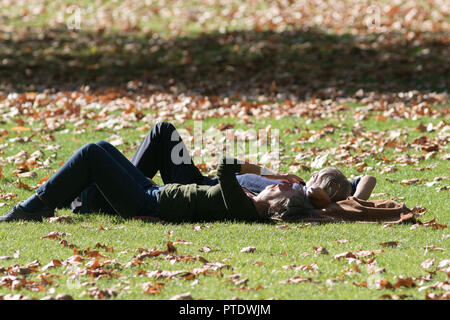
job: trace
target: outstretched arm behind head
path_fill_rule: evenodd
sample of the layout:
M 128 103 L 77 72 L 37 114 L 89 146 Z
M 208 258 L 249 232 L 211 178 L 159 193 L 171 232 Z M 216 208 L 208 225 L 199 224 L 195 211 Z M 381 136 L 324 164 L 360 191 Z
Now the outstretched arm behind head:
M 323 189 L 319 187 L 309 187 L 307 190 L 306 194 L 314 208 L 319 209 L 325 208 L 326 207 L 331 203 L 330 199 Z

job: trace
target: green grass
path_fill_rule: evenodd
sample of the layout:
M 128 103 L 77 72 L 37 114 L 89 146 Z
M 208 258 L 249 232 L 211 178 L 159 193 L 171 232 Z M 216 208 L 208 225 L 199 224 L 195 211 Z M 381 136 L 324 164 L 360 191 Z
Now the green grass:
M 281 162 L 280 171 L 295 173 L 307 181 L 313 170 L 291 171 L 292 165 L 309 165 L 316 155 L 329 152 L 328 165 L 337 165 L 349 178 L 368 173 L 378 179 L 374 199 L 389 198 L 402 199 L 408 207 L 423 206 L 428 210 L 420 219 L 426 221 L 436 218 L 437 223 L 449 226 L 448 161 L 439 158 L 448 153 L 448 129 L 422 132 L 416 129 L 421 124 L 448 122 L 448 77 L 443 66 L 448 65 L 448 39 L 444 37 L 447 18 L 440 7 L 433 3 L 403 1 L 392 14 L 383 16 L 383 30 L 372 30 L 361 26 L 368 4 L 363 4 L 356 17 L 352 12 L 356 2 L 337 8 L 332 0 L 314 8 L 302 6 L 302 18 L 273 24 L 268 23 L 278 3 L 232 1 L 224 6 L 202 1 L 143 1 L 126 2 L 133 21 L 127 26 L 126 12 L 114 1 L 80 1 L 76 3 L 82 10 L 81 29 L 69 31 L 67 6 L 75 2 L 43 0 L 20 4 L 13 3 L 0 9 L 0 57 L 0 194 L 17 193 L 12 201 L 0 199 L 0 214 L 7 213 L 15 203 L 30 196 L 32 192 L 15 186 L 17 166 L 6 159 L 24 150 L 30 154 L 41 149 L 51 168 L 35 170 L 37 177 L 20 179 L 30 187 L 46 176 L 50 176 L 82 145 L 118 134 L 126 143 L 118 147 L 130 158 L 154 121 L 134 121 L 135 128 L 94 130 L 105 118 L 86 119 L 86 128 L 74 124 L 84 116 L 74 113 L 74 122 L 50 113 L 33 120 L 25 111 L 36 110 L 19 99 L 10 107 L 6 98 L 9 93 L 46 92 L 49 101 L 35 107 L 43 112 L 78 104 L 70 95 L 91 96 L 102 108 L 87 111 L 81 103 L 82 114 L 98 115 L 101 109 L 117 98 L 127 97 L 138 110 L 158 118 L 167 108 L 150 103 L 140 107 L 142 100 L 168 94 L 160 101 L 172 103 L 187 96 L 196 101 L 221 99 L 211 111 L 228 109 L 225 98 L 236 104 L 244 99 L 283 106 L 290 100 L 317 105 L 317 110 L 280 119 L 250 117 L 249 124 L 238 118 L 217 117 L 204 119 L 203 130 L 225 123 L 233 124 L 235 129 L 264 129 L 269 125 L 280 132 Z M 110 299 L 165 299 L 189 291 L 194 299 L 382 299 L 383 295 L 407 295 L 405 299 L 424 299 L 428 293 L 442 294 L 446 290 L 422 287 L 448 281 L 448 273 L 437 271 L 439 262 L 449 258 L 449 230 L 422 227 L 411 230 L 409 224 L 384 228 L 382 224 L 345 223 L 303 226 L 297 223 L 281 224 L 209 223 L 199 231 L 193 228 L 202 224 L 156 224 L 96 214 L 75 216 L 68 210 L 58 210 L 57 215 L 70 215 L 71 223 L 7 223 L 0 225 L 0 257 L 7 256 L 11 259 L 0 259 L 0 296 L 19 293 L 35 298 L 68 294 L 77 299 L 91 299 L 85 292 L 92 287 L 115 289 L 117 295 Z M 74 255 L 73 249 L 64 246 L 55 239 L 39 239 L 53 231 L 71 233 L 65 239 L 80 249 L 98 250 L 113 261 L 102 268 L 116 275 L 111 278 L 84 276 L 76 266 L 63 266 L 42 270 L 53 258 L 63 261 Z M 41 263 L 36 273 L 16 277 L 39 282 L 38 276 L 47 273 L 56 277 L 39 292 L 23 288 L 10 289 L 5 269 L 23 266 L 35 260 Z M 192 270 L 204 266 L 197 256 L 232 267 L 190 279 L 154 279 L 141 274 L 157 270 Z M 191 256 L 193 261 L 171 263 L 164 255 L 144 259 L 142 265 L 126 267 L 141 248 L 166 250 L 168 242 L 179 238 L 192 244 L 176 244 L 178 257 Z M 334 260 L 334 254 L 383 249 L 374 255 L 378 266 L 386 272 L 371 274 L 366 264 L 358 265 L 360 273 L 346 274 L 352 267 L 345 259 Z M 426 154 L 410 144 L 421 135 L 440 142 L 439 151 L 434 157 L 403 166 L 396 159 L 406 153 L 414 159 Z M 378 289 L 373 286 L 380 278 L 395 284 L 398 278 L 416 277 L 413 288 Z M 377 116 L 383 111 L 362 111 L 358 108 L 385 105 L 385 111 L 408 111 L 410 115 L 378 121 Z M 193 128 L 194 120 L 174 120 L 178 113 L 169 109 L 164 118 L 181 128 Z M 165 283 L 160 293 L 150 295 L 143 292 L 142 283 Z M 310 265 L 316 263 L 318 272 L 284 270 L 287 265 Z M 333 123 L 335 131 L 312 142 L 299 143 L 320 132 Z M 343 16 L 318 25 L 314 16 L 335 12 Z M 65 124 L 57 130 L 46 130 L 45 118 L 61 119 Z M 419 102 L 441 113 L 425 116 L 416 111 Z M 329 104 L 349 106 L 349 110 L 320 114 Z M 355 161 L 347 163 L 338 157 L 345 143 L 350 143 L 347 151 Z M 311 282 L 286 284 L 281 282 L 296 276 L 309 277 Z M 387 138 L 397 131 L 401 134 L 393 140 L 400 148 L 383 147 Z M 279 7 L 282 17 L 290 17 L 296 10 L 283 3 Z M 411 5 L 422 13 L 413 17 L 412 23 L 404 22 Z M 419 184 L 403 186 L 400 181 L 413 178 L 424 179 Z M 133 80 L 142 80 L 142 87 L 130 90 L 126 85 Z M 419 265 L 430 257 L 436 260 L 428 271 Z M 232 273 L 249 282 L 239 285 L 230 280 Z M 380 243 L 398 241 L 398 248 L 383 248 Z M 97 243 L 114 248 L 114 253 L 94 248 Z M 121 109 L 106 113 L 117 118 L 127 114 Z M 329 253 L 316 255 L 313 247 L 325 247 Z M 366 137 L 351 133 L 362 124 Z M 250 246 L 257 248 L 254 253 L 240 253 L 241 249 Z M 83 256 L 82 270 L 95 260 Z M 23 107 L 17 115 L 5 116 L 18 105 Z M 430 187 L 424 185 L 437 177 L 446 177 Z M 15 132 L 22 120 L 29 131 Z M 396 172 L 381 173 L 386 166 L 395 166 Z M 245 5 L 244 12 L 231 14 L 224 9 L 236 10 Z M 356 165 L 367 163 L 367 169 L 359 173 Z M 203 24 L 199 18 L 206 12 L 212 13 Z M 391 4 L 386 0 L 373 3 L 382 7 Z M 211 170 L 216 163 L 209 158 L 205 160 Z M 350 142 L 355 137 L 362 140 L 355 147 Z M 198 251 L 205 246 L 213 248 L 209 253 Z M 108 92 L 117 93 L 116 98 L 107 98 Z M 361 89 L 365 90 L 362 96 L 354 94 Z M 300 152 L 305 158 L 294 161 Z M 48 146 L 59 146 L 58 150 L 49 150 Z M 367 282 L 368 287 L 354 285 Z M 90 86 L 85 92 L 79 86 Z M 344 238 L 349 242 L 335 244 Z M 429 276 L 429 281 L 416 279 Z M 146 90 L 148 84 L 157 89 Z M 361 113 L 368 118 L 358 120 Z
M 166 225 L 124 220 L 114 217 L 99 215 L 74 215 L 66 210 L 58 210 L 58 215 L 70 215 L 74 221 L 66 224 L 34 223 L 8 223 L 0 226 L 0 256 L 12 256 L 15 251 L 20 250 L 19 258 L 0 262 L 0 266 L 23 265 L 37 259 L 44 266 L 55 258 L 62 261 L 73 255 L 73 250 L 60 244 L 59 240 L 39 239 L 53 230 L 73 234 L 65 238 L 79 249 L 92 248 L 98 243 L 114 248 L 114 252 L 100 252 L 120 263 L 111 270 L 121 273 L 119 277 L 94 279 L 87 275 L 73 276 L 74 267 L 59 267 L 48 269 L 48 273 L 58 275 L 44 292 L 31 292 L 25 289 L 12 291 L 0 286 L 0 295 L 17 292 L 36 298 L 65 293 L 84 300 L 90 297 L 84 293 L 90 286 L 81 286 L 86 282 L 94 281 L 98 288 L 115 288 L 118 294 L 114 299 L 167 299 L 176 294 L 190 292 L 194 298 L 211 299 L 229 299 L 236 297 L 247 299 L 378 299 L 384 294 L 399 295 L 404 294 L 413 299 L 423 299 L 427 290 L 419 292 L 416 288 L 399 288 L 394 290 L 359 287 L 354 284 L 365 281 L 370 284 L 379 279 L 387 280 L 394 284 L 399 278 L 426 276 L 427 272 L 418 265 L 432 256 L 437 263 L 448 258 L 448 238 L 443 238 L 449 229 L 418 228 L 410 231 L 410 225 L 399 225 L 384 229 L 381 224 L 360 224 L 356 223 L 315 225 L 304 228 L 278 229 L 276 225 L 233 223 L 208 223 L 207 228 L 197 231 L 193 229 L 194 224 Z M 399 181 L 417 176 L 427 181 L 447 173 L 447 163 L 434 158 L 419 165 L 437 164 L 436 169 L 419 172 L 408 166 L 390 174 L 376 174 L 382 166 L 373 161 L 369 163 L 378 181 L 375 193 L 388 193 L 389 197 L 404 197 L 409 208 L 419 204 L 429 210 L 421 219 L 425 221 L 435 217 L 439 223 L 448 224 L 448 191 L 435 192 L 434 187 L 449 183 L 444 181 L 430 188 L 423 185 L 401 186 Z M 175 279 L 157 280 L 144 276 L 137 276 L 138 270 L 192 270 L 203 265 L 200 261 L 177 262 L 172 264 L 162 256 L 145 259 L 142 266 L 124 267 L 138 253 L 137 248 L 165 249 L 168 241 L 175 241 L 179 238 L 193 244 L 176 244 L 178 255 L 201 256 L 210 262 L 219 262 L 232 266 L 215 273 L 197 276 L 194 280 Z M 269 124 L 283 132 L 287 128 L 299 127 L 298 133 L 283 133 L 281 137 L 284 145 L 288 146 L 308 130 L 320 130 L 328 121 L 317 121 L 307 124 L 305 119 L 255 120 L 254 128 L 264 128 Z M 360 272 L 350 275 L 342 275 L 350 266 L 345 259 L 337 261 L 332 256 L 347 251 L 372 250 L 383 249 L 375 255 L 378 267 L 387 269 L 384 273 L 370 274 L 365 264 L 359 265 Z M 58 160 L 67 159 L 75 149 L 85 143 L 101 139 L 108 139 L 109 132 L 94 132 L 88 127 L 86 132 L 76 137 L 79 141 L 74 144 L 71 133 L 53 132 L 56 140 L 50 144 L 59 144 Z M 396 121 L 388 120 L 381 125 L 371 118 L 362 122 L 367 130 L 378 129 L 381 133 L 397 127 L 409 133 L 408 142 L 416 137 L 417 122 L 406 120 Z M 2 192 L 16 192 L 19 199 L 24 199 L 32 193 L 13 186 L 13 165 L 5 165 L 1 186 Z M 305 150 L 313 147 L 325 149 L 340 141 L 340 135 L 349 131 L 353 123 L 350 119 L 330 137 L 330 143 L 322 139 L 303 146 Z M 23 150 L 32 152 L 44 144 L 37 137 L 26 144 L 13 144 L 5 151 L 4 158 Z M 166 285 L 158 295 L 143 294 L 142 283 L 162 282 Z M 244 127 L 237 119 L 211 119 L 203 122 L 203 129 L 223 123 L 235 123 L 235 129 Z M 139 141 L 142 133 L 136 130 L 125 129 L 120 132 L 120 136 L 131 143 Z M 288 265 L 309 265 L 317 263 L 318 272 L 286 270 L 281 267 Z M 313 282 L 285 284 L 279 282 L 296 276 L 311 277 Z M 226 276 L 240 273 L 240 279 L 250 279 L 244 286 L 236 285 Z M 38 178 L 22 180 L 31 185 L 53 171 L 39 170 Z M 445 273 L 438 271 L 426 285 L 447 279 Z M 380 243 L 398 240 L 399 246 L 395 248 L 383 248 Z M 348 176 L 361 174 L 351 167 L 340 167 Z M 326 247 L 328 255 L 315 255 L 314 247 Z M 257 250 L 252 253 L 240 253 L 241 248 L 253 245 Z M 295 153 L 287 147 L 284 155 L 287 159 L 295 157 Z M 428 250 L 426 254 L 424 247 L 433 245 L 445 251 Z M 213 250 L 207 254 L 198 250 L 209 245 Z M 424 123 L 438 123 L 441 119 L 423 119 Z M 306 180 L 312 172 L 296 172 Z M 386 156 L 391 157 L 398 153 L 390 149 Z M 336 244 L 332 242 L 347 239 L 348 243 Z M 36 280 L 37 274 L 31 274 L 27 279 Z M 280 169 L 285 170 L 289 167 L 285 162 Z M 179 128 L 193 125 L 189 121 Z M 386 181 L 386 176 L 399 182 Z M 69 124 L 65 127 L 71 131 L 73 127 Z M 8 138 L 16 136 L 12 131 Z M 5 213 L 9 206 L 0 210 Z M 126 154 L 131 157 L 133 149 Z
M 427 274 L 417 266 L 426 258 L 434 257 L 439 261 L 449 256 L 441 252 L 432 252 L 425 256 L 423 246 L 433 244 L 444 246 L 441 231 L 419 230 L 410 231 L 407 227 L 394 227 L 390 229 L 383 229 L 379 226 L 355 224 L 314 226 L 303 229 L 277 229 L 273 226 L 230 223 L 215 223 L 200 231 L 194 231 L 191 225 L 155 225 L 132 221 L 116 223 L 110 217 L 92 216 L 88 218 L 75 218 L 74 223 L 67 225 L 28 223 L 24 225 L 9 225 L 7 230 L 1 229 L 2 254 L 20 250 L 20 258 L 13 263 L 24 264 L 37 258 L 43 265 L 55 258 L 63 260 L 72 255 L 72 250 L 65 248 L 54 240 L 38 239 L 53 230 L 74 234 L 66 239 L 81 248 L 92 247 L 98 242 L 114 248 L 114 253 L 104 253 L 124 265 L 135 255 L 138 248 L 164 248 L 168 238 L 168 231 L 173 232 L 172 240 L 180 239 L 193 242 L 189 245 L 177 245 L 179 255 L 199 255 L 211 262 L 222 262 L 232 266 L 234 270 L 224 270 L 223 274 L 198 276 L 198 282 L 183 280 L 158 281 L 166 284 L 161 294 L 149 296 L 142 293 L 141 282 L 157 282 L 148 277 L 135 277 L 137 270 L 190 270 L 203 264 L 199 262 L 178 262 L 173 265 L 161 258 L 146 259 L 144 265 L 129 268 L 119 267 L 113 270 L 121 272 L 118 278 L 97 280 L 96 286 L 103 288 L 119 288 L 117 299 L 166 299 L 176 294 L 190 291 L 194 298 L 213 299 L 229 299 L 236 297 L 247 299 L 263 299 L 272 297 L 282 299 L 377 299 L 384 293 L 407 294 L 416 299 L 423 299 L 423 293 L 418 293 L 416 289 L 379 290 L 355 287 L 354 283 L 380 278 L 394 282 L 397 276 L 419 276 Z M 341 276 L 343 270 L 350 267 L 346 261 L 335 262 L 331 256 L 345 251 L 372 250 L 381 248 L 379 243 L 387 241 L 400 241 L 400 247 L 393 249 L 383 248 L 384 252 L 376 255 L 379 266 L 386 268 L 386 273 L 378 275 L 368 275 L 364 265 L 360 267 L 362 273 L 349 276 Z M 58 285 L 55 293 L 69 293 L 75 298 L 88 298 L 80 295 L 87 287 L 76 288 L 83 283 L 94 280 L 85 275 L 74 279 L 61 271 L 70 274 L 71 268 L 48 269 L 50 273 L 60 275 L 55 281 Z M 226 276 L 234 273 L 242 274 L 241 278 L 249 278 L 248 288 L 264 287 L 258 290 L 235 291 L 239 287 L 226 280 Z M 307 265 L 316 263 L 320 270 L 316 273 L 283 270 L 284 265 Z M 311 277 L 319 283 L 282 284 L 278 282 L 296 276 Z M 325 246 L 330 254 L 315 257 L 312 246 Z M 240 249 L 251 244 L 258 249 L 253 253 L 239 253 Z M 23 294 L 39 298 L 48 295 L 48 292 L 34 293 L 22 289 Z M 202 254 L 198 249 L 209 245 L 214 251 Z M 327 287 L 326 279 L 337 279 L 335 286 Z M 339 239 L 349 239 L 347 244 L 331 244 Z M 433 281 L 444 281 L 446 276 L 437 274 Z M 306 258 L 299 255 L 304 252 L 310 252 Z M 120 290 L 121 286 L 128 286 L 130 290 Z M 101 225 L 109 230 L 96 230 Z M 6 294 L 9 290 L 2 289 L 1 293 Z M 119 256 L 119 251 L 129 251 Z M 259 260 L 264 265 L 254 265 Z

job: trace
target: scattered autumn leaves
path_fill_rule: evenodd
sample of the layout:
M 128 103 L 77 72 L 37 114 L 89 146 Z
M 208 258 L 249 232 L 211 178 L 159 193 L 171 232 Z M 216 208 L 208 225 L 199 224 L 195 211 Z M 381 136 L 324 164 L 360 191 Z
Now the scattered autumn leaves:
M 136 268 L 135 275 L 139 277 L 153 278 L 155 280 L 170 280 L 175 279 L 194 280 L 201 275 L 206 276 L 210 275 L 223 277 L 222 269 L 234 269 L 229 265 L 219 262 L 210 262 L 200 255 L 195 256 L 178 254 L 178 248 L 174 245 L 192 245 L 192 243 L 178 238 L 174 241 L 167 241 L 165 249 L 154 249 L 138 248 L 131 260 L 124 264 L 120 263 L 114 258 L 109 257 L 115 252 L 114 248 L 99 243 L 95 244 L 93 249 L 90 247 L 82 249 L 64 239 L 73 235 L 69 233 L 55 231 L 41 237 L 40 240 L 55 240 L 61 245 L 72 250 L 73 255 L 64 260 L 53 259 L 44 266 L 37 260 L 22 266 L 16 264 L 6 268 L 0 268 L 0 286 L 15 290 L 24 289 L 34 292 L 55 292 L 54 280 L 60 278 L 60 275 L 47 273 L 56 268 L 65 268 L 64 274 L 69 275 L 69 280 L 78 281 L 81 277 L 85 277 L 91 281 L 79 282 L 79 287 L 89 287 L 80 295 L 96 299 L 107 299 L 118 295 L 121 290 L 113 288 L 98 288 L 95 283 L 100 279 L 119 279 L 123 269 Z M 188 270 L 146 270 L 146 259 L 156 260 L 161 258 L 167 260 L 172 264 L 179 263 L 198 262 L 203 266 Z M 151 295 L 160 294 L 166 283 L 158 282 L 146 282 L 141 285 L 145 294 Z M 21 295 L 0 296 L 0 299 L 27 299 L 28 297 Z M 43 299 L 72 299 L 70 295 L 59 295 L 53 296 L 47 296 Z M 200 230 L 211 227 L 203 225 L 193 226 L 193 230 Z M 26 278 L 36 273 L 38 281 L 31 281 Z M 232 278 L 235 284 L 244 284 L 246 281 L 235 281 L 237 278 Z M 119 252 L 118 256 L 128 253 L 129 250 Z M 13 258 L 18 258 L 20 252 L 16 252 Z M 0 257 L 4 260 L 12 259 L 12 257 Z M 203 248 L 199 251 L 205 252 L 209 252 Z M 125 291 L 131 288 L 126 286 Z M 169 232 L 169 237 L 173 234 Z
M 64 276 L 70 277 L 67 281 L 76 283 L 79 288 L 84 288 L 79 298 L 107 299 L 119 296 L 122 291 L 129 292 L 134 287 L 120 275 L 126 270 L 133 270 L 134 277 L 143 278 L 152 280 L 140 282 L 138 286 L 141 293 L 152 296 L 162 294 L 170 281 L 191 281 L 193 285 L 209 277 L 216 277 L 232 284 L 231 290 L 238 292 L 266 289 L 263 285 L 255 283 L 248 277 L 236 272 L 237 268 L 227 263 L 225 258 L 218 262 L 212 262 L 200 255 L 182 254 L 182 247 L 195 245 L 192 241 L 184 240 L 178 237 L 173 240 L 173 231 L 168 232 L 168 240 L 163 248 L 144 248 L 130 249 L 117 253 L 113 247 L 99 243 L 87 248 L 82 248 L 68 241 L 73 235 L 66 232 L 54 231 L 40 237 L 40 241 L 55 241 L 73 253 L 65 259 L 53 259 L 44 264 L 36 260 L 24 265 L 14 264 L 8 267 L 0 268 L 0 286 L 8 288 L 12 291 L 24 289 L 33 292 L 45 292 L 49 294 L 42 298 L 64 300 L 76 298 L 68 294 L 55 294 L 55 287 L 62 275 L 51 271 L 62 268 Z M 439 274 L 450 276 L 450 260 L 446 259 L 437 260 L 433 257 L 424 260 L 419 267 L 427 274 L 419 276 L 397 276 L 392 280 L 384 279 L 382 275 L 389 274 L 388 266 L 379 266 L 376 258 L 388 250 L 402 248 L 403 244 L 399 241 L 387 241 L 378 244 L 381 249 L 349 251 L 340 252 L 338 247 L 351 245 L 352 241 L 348 239 L 339 239 L 331 242 L 332 249 L 321 246 L 312 246 L 310 250 L 301 254 L 288 252 L 279 253 L 284 257 L 297 257 L 303 259 L 309 256 L 319 260 L 309 264 L 291 264 L 282 266 L 279 271 L 295 273 L 293 277 L 279 281 L 279 285 L 294 285 L 304 283 L 315 285 L 322 290 L 327 290 L 339 284 L 350 283 L 357 287 L 373 290 L 388 290 L 394 292 L 380 294 L 380 299 L 406 299 L 414 296 L 409 291 L 405 294 L 401 289 L 413 289 L 424 294 L 423 299 L 449 299 L 450 285 L 448 281 L 432 280 Z M 325 260 L 330 260 L 338 266 L 344 266 L 336 276 L 323 280 L 318 276 L 322 274 L 321 267 Z M 158 267 L 161 259 L 172 265 L 192 265 L 187 268 L 164 270 Z M 277 225 L 272 227 L 281 230 L 296 230 L 300 232 L 309 225 Z M 120 283 L 110 288 L 105 288 L 97 284 L 99 279 L 114 279 Z M 249 255 L 257 254 L 258 250 L 254 245 L 240 248 L 238 254 Z M 13 293 L 0 297 L 0 299 L 29 299 L 26 295 Z M 198 299 L 189 293 L 170 297 L 174 299 Z M 204 246 L 197 250 L 205 255 L 215 250 L 210 246 Z M 445 250 L 434 246 L 424 247 L 424 253 Z M 195 232 L 210 228 L 210 225 L 191 226 Z M 136 253 L 125 262 L 119 262 L 121 256 L 133 252 Z M 252 265 L 259 268 L 265 267 L 267 263 L 257 259 Z M 19 258 L 21 251 L 16 251 L 13 257 L 0 257 L 3 261 Z M 359 283 L 351 279 L 355 276 L 364 276 L 368 279 Z M 58 223 L 68 223 L 65 219 Z M 101 228 L 106 231 L 110 228 Z
M 360 174 L 375 172 L 387 181 L 403 188 L 425 187 L 438 192 L 449 192 L 448 176 L 436 176 L 428 180 L 419 176 L 395 181 L 390 175 L 408 166 L 419 172 L 434 170 L 437 161 L 448 161 L 449 123 L 448 93 L 427 89 L 446 87 L 445 64 L 448 59 L 448 40 L 442 32 L 448 30 L 445 9 L 434 0 L 427 7 L 416 1 L 383 4 L 380 25 L 372 25 L 367 11 L 374 1 L 362 1 L 341 5 L 342 1 L 271 1 L 264 10 L 257 9 L 257 2 L 228 1 L 222 6 L 210 6 L 205 2 L 187 15 L 185 1 L 159 1 L 148 9 L 139 1 L 123 3 L 129 11 L 108 3 L 100 8 L 90 7 L 91 14 L 83 17 L 84 27 L 95 29 L 90 33 L 59 30 L 65 21 L 48 11 L 50 29 L 20 32 L 7 23 L 0 30 L 2 65 L 7 71 L 0 84 L 0 124 L 13 124 L 7 128 L 0 128 L 0 179 L 13 177 L 15 188 L 32 191 L 49 179 L 44 170 L 62 165 L 63 159 L 58 158 L 60 134 L 70 133 L 74 143 L 82 142 L 78 135 L 93 132 L 110 133 L 110 142 L 128 152 L 138 147 L 120 137 L 121 129 L 138 130 L 144 135 L 156 121 L 184 122 L 212 117 L 236 118 L 249 127 L 254 127 L 254 119 L 291 117 L 307 119 L 307 123 L 328 119 L 336 121 L 314 130 L 296 126 L 286 129 L 283 135 L 296 135 L 296 142 L 282 147 L 298 156 L 284 161 L 290 172 L 305 172 L 329 165 L 348 167 Z M 68 240 L 71 234 L 54 232 L 41 236 L 42 241 L 55 241 L 73 254 L 65 259 L 0 267 L 0 286 L 15 290 L 49 293 L 48 299 L 70 299 L 69 295 L 53 294 L 59 275 L 49 273 L 63 268 L 72 279 L 87 278 L 81 285 L 84 296 L 96 299 L 114 298 L 131 286 L 125 282 L 117 288 L 99 288 L 95 281 L 103 278 L 118 279 L 124 269 L 136 269 L 135 276 L 153 279 L 142 284 L 143 294 L 158 295 L 164 292 L 168 281 L 197 281 L 202 277 L 222 277 L 225 270 L 234 273 L 223 277 L 239 291 L 264 289 L 244 275 L 234 274 L 236 268 L 224 262 L 210 262 L 200 255 L 184 255 L 180 247 L 193 243 L 179 239 L 168 241 L 163 248 L 138 248 L 130 260 L 119 264 L 114 248 L 98 243 L 91 247 L 81 248 Z M 448 276 L 448 260 L 425 259 L 420 265 L 427 276 L 399 276 L 390 281 L 377 277 L 386 274 L 388 266 L 378 266 L 376 258 L 386 251 L 406 245 L 398 241 L 387 241 L 379 244 L 382 249 L 337 252 L 329 248 L 315 246 L 300 255 L 329 259 L 338 264 L 346 262 L 351 266 L 340 270 L 339 275 L 323 281 L 312 277 L 322 271 L 319 263 L 283 265 L 282 271 L 308 274 L 284 280 L 282 284 L 309 283 L 331 287 L 354 275 L 368 274 L 369 280 L 352 284 L 361 288 L 393 290 L 382 299 L 406 299 L 410 294 L 397 293 L 404 288 L 423 291 L 425 299 L 449 299 L 449 281 L 432 281 L 437 274 L 444 273 Z M 34 0 L 21 10 L 5 15 L 4 19 L 18 19 L 22 22 L 32 21 L 46 11 L 46 5 Z M 416 128 L 366 129 L 360 121 L 373 120 L 381 125 L 391 120 L 418 120 Z M 148 14 L 164 19 L 176 17 L 161 34 L 140 24 Z M 146 263 L 166 259 L 172 265 L 201 265 L 201 267 L 176 270 L 162 270 Z M 419 219 L 410 229 L 444 230 L 447 226 L 433 219 L 423 222 Z M 213 30 L 220 33 L 194 38 L 186 37 L 186 26 L 194 24 L 205 32 Z M 0 208 L 19 201 L 16 192 L 4 192 L 0 187 Z M 104 31 L 117 23 L 124 33 L 113 39 L 104 38 Z M 205 173 L 214 174 L 216 162 L 207 158 L 197 166 Z M 202 155 L 215 154 L 217 149 L 212 141 L 206 139 Z M 320 139 L 335 141 L 332 148 L 309 147 Z M 262 249 L 251 246 L 237 249 L 248 258 Z M 64 215 L 48 219 L 48 223 L 71 223 L 73 219 Z M 27 147 L 39 143 L 39 150 L 10 152 L 12 146 Z M 317 24 L 337 35 L 331 38 L 309 27 Z M 433 244 L 424 247 L 424 254 L 446 250 Z M 211 43 L 214 50 L 221 48 L 215 62 L 208 61 Z M 310 224 L 294 226 L 276 225 L 278 230 L 309 228 Z M 77 55 L 78 46 L 89 52 L 93 62 Z M 0 295 L 0 299 L 28 299 L 23 294 Z M 142 30 L 149 43 L 140 43 L 132 38 Z M 234 128 L 234 124 L 222 123 L 214 128 L 221 132 Z M 197 251 L 203 256 L 220 249 L 204 246 Z M 187 129 L 185 141 L 194 141 L 192 128 Z M 0 259 L 6 262 L 17 258 L 20 251 Z M 243 31 L 227 30 L 233 24 L 245 26 Z M 175 295 L 173 299 L 193 299 L 192 294 Z M 423 117 L 445 119 L 438 122 L 421 121 Z M 350 239 L 335 240 L 332 245 L 345 245 Z M 244 134 L 235 131 L 234 140 L 245 139 Z M 147 65 L 133 61 L 157 61 L 156 65 Z M 130 12 L 130 16 L 114 15 L 114 11 Z M 252 265 L 262 267 L 268 262 L 257 260 Z M 193 226 L 193 230 L 200 231 L 211 226 Z M 120 82 L 112 88 L 108 83 L 114 79 Z M 414 212 L 419 216 L 427 211 L 419 208 Z M 356 35 L 350 41 L 341 34 Z M 248 52 L 260 58 L 246 59 Z M 96 230 L 108 231 L 108 227 L 100 226 Z M 32 186 L 27 179 L 39 180 Z M 294 32 L 285 32 L 286 27 L 293 28 Z M 64 51 L 73 52 L 74 56 L 67 56 Z M 346 125 L 349 119 L 356 125 Z M 129 71 L 123 75 L 123 66 Z M 392 196 L 385 192 L 379 196 Z

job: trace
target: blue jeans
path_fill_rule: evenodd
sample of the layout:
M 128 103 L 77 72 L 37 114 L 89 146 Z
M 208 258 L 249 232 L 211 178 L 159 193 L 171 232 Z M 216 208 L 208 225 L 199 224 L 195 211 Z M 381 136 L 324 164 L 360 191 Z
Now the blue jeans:
M 171 183 L 190 184 L 195 183 L 201 185 L 214 185 L 218 183 L 217 178 L 210 178 L 203 176 L 190 157 L 189 152 L 181 138 L 172 124 L 167 122 L 158 122 L 150 131 L 145 138 L 132 158 L 131 163 L 136 168 L 145 176 L 152 179 L 159 170 L 162 179 L 165 184 Z M 84 190 L 77 198 L 73 198 L 63 205 L 63 207 L 71 207 L 74 213 L 78 213 L 101 212 L 109 214 L 115 214 L 115 211 L 95 185 L 92 185 Z M 124 156 L 115 148 L 105 141 L 100 141 L 96 143 L 108 152 L 119 162 L 129 167 L 130 161 L 123 161 Z M 179 147 L 179 157 L 190 160 L 185 163 L 175 164 L 172 160 L 172 151 L 175 147 Z M 133 170 L 129 168 L 130 172 Z
M 157 215 L 159 203 L 155 203 L 154 192 L 149 192 L 152 184 L 139 169 L 138 169 L 112 145 L 104 141 L 100 141 L 96 143 L 89 143 L 80 149 L 42 186 L 36 192 L 37 196 L 48 206 L 53 208 L 62 207 L 76 197 L 86 188 L 93 184 L 114 211 L 121 216 L 125 218 L 136 216 Z

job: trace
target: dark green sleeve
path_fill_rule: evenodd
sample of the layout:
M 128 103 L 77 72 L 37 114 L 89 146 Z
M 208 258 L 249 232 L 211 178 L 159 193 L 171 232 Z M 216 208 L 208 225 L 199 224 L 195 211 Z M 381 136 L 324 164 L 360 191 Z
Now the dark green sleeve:
M 223 199 L 228 212 L 230 215 L 229 219 L 235 219 L 249 221 L 255 221 L 260 219 L 260 218 L 252 201 L 245 193 L 242 189 L 236 178 L 236 173 L 240 173 L 241 166 L 236 159 L 230 158 L 222 158 L 219 164 L 217 174 Z

